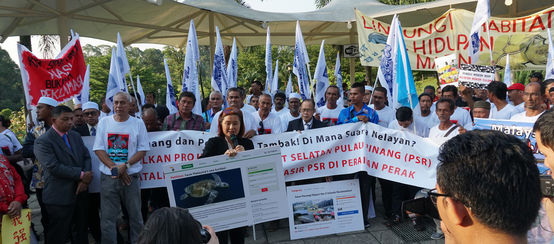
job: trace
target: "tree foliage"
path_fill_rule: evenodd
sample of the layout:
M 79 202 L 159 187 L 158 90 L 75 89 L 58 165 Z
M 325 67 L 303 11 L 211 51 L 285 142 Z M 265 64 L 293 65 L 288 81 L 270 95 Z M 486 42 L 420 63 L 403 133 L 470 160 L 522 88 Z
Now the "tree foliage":
M 0 49 L 0 87 L 3 87 L 0 90 L 0 109 L 9 108 L 12 110 L 19 110 L 23 107 L 24 103 L 24 93 L 21 78 L 20 72 L 18 67 L 11 59 L 6 50 Z

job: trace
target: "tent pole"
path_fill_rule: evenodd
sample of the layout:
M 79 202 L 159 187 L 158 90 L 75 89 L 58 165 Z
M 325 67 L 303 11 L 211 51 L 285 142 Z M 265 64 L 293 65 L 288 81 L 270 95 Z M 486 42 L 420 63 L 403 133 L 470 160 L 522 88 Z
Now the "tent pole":
M 213 67 L 215 50 L 215 34 L 214 17 L 213 12 L 209 12 L 209 31 L 210 49 L 210 67 L 214 68 Z

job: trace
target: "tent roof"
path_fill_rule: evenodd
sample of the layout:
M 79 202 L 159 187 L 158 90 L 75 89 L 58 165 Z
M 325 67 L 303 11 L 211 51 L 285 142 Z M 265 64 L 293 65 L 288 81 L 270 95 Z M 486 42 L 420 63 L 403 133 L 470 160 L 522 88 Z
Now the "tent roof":
M 347 28 L 347 21 L 354 21 L 354 7 L 367 15 L 385 21 L 390 21 L 394 13 L 398 13 L 404 26 L 416 26 L 434 19 L 452 7 L 474 11 L 476 0 L 440 0 L 426 3 L 406 5 L 387 5 L 374 0 L 334 0 L 326 6 L 315 11 L 296 13 L 271 13 L 246 8 L 231 0 L 154 0 L 2 0 L 0 4 L 0 34 L 3 41 L 7 36 L 20 35 L 51 34 L 69 33 L 69 29 L 73 29 L 81 35 L 115 42 L 116 32 L 120 32 L 125 44 L 138 43 L 156 43 L 177 46 L 181 46 L 185 44 L 190 20 L 194 18 L 200 45 L 213 45 L 215 36 L 215 26 L 219 26 L 224 44 L 231 44 L 234 36 L 240 46 L 261 45 L 265 44 L 266 26 L 270 26 L 272 44 L 283 45 L 294 45 L 295 20 L 300 20 L 304 37 L 307 44 L 319 44 L 324 38 L 328 44 L 342 44 L 357 43 L 355 26 Z M 514 0 L 511 7 L 504 6 L 504 0 L 491 0 L 491 16 L 503 17 L 508 16 L 523 16 L 551 6 L 553 0 Z

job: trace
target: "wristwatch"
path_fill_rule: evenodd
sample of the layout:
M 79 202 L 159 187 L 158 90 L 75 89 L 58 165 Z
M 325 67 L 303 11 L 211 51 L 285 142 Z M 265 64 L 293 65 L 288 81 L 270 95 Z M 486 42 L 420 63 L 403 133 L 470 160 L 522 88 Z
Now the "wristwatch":
M 126 168 L 129 169 L 130 169 L 131 165 L 127 160 L 125 163 Z

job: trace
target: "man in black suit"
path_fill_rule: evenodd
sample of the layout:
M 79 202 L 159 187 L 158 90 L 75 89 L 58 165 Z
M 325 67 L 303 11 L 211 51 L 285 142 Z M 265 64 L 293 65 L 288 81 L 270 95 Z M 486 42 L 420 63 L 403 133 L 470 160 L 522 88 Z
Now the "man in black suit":
M 326 127 L 328 125 L 318 120 L 313 116 L 315 112 L 315 102 L 311 99 L 305 99 L 301 104 L 300 108 L 301 118 L 290 121 L 287 128 L 286 132 L 293 131 L 299 131 L 319 128 Z
M 73 113 L 71 109 L 63 105 L 52 108 L 52 127 L 44 134 L 35 140 L 34 153 L 44 169 L 43 201 L 47 210 L 49 230 L 46 234 L 46 243 L 65 243 L 69 238 L 74 243 L 88 243 L 86 210 L 87 202 L 87 192 L 88 184 L 92 181 L 91 160 L 88 150 L 85 146 L 79 134 L 70 130 L 73 124 Z M 75 230 L 75 234 L 71 235 L 72 229 Z
M 82 109 L 84 118 L 86 123 L 82 125 L 73 127 L 75 128 L 72 129 L 76 131 L 82 136 L 95 136 L 96 134 L 96 127 L 98 123 L 100 114 L 99 108 L 98 104 L 97 104 L 93 102 L 88 102 L 84 104 L 83 103 Z

